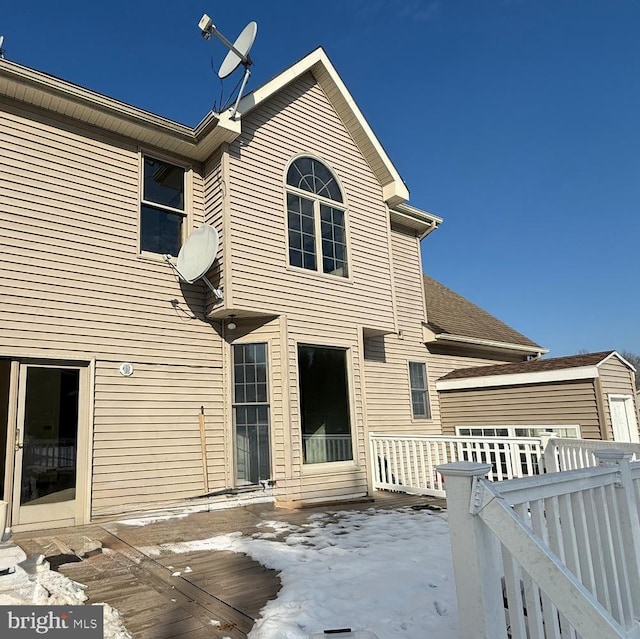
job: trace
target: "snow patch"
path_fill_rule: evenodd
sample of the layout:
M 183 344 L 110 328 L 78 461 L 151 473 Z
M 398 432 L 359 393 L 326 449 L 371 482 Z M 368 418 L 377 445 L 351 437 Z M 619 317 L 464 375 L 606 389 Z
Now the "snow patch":
M 272 529 L 280 540 L 273 539 L 267 532 L 249 537 L 235 533 L 200 540 L 143 548 L 148 555 L 223 550 L 245 553 L 265 566 L 278 571 L 282 586 L 277 598 L 267 603 L 250 635 L 250 639 L 307 639 L 311 633 L 338 626 L 374 632 L 381 639 L 423 639 L 427 636 L 449 639 L 458 639 L 458 622 L 448 525 L 442 514 L 424 510 L 378 511 L 373 508 L 362 512 L 346 511 L 328 514 L 312 515 L 309 522 L 299 526 L 277 522 L 265 522 L 264 526 Z

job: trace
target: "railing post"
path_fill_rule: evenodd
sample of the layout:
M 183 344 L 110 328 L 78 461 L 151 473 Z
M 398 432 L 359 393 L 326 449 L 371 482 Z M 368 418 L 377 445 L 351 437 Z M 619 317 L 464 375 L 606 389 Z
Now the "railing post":
M 497 556 L 498 543 L 480 517 L 473 513 L 474 491 L 480 478 L 485 477 L 491 469 L 491 465 L 461 461 L 438 466 L 437 470 L 445 477 L 447 506 L 458 606 L 460 634 L 461 639 L 507 639 L 504 604 L 501 587 L 501 576 L 496 569 L 500 562 Z
M 554 441 L 556 434 L 552 432 L 545 432 L 540 435 L 544 468 L 544 473 L 555 472 L 559 472 L 560 468 L 559 467 L 557 453 Z
M 624 561 L 628 572 L 629 584 L 628 602 L 631 608 L 627 623 L 631 624 L 635 622 L 636 629 L 640 628 L 638 621 L 640 617 L 640 604 L 637 600 L 637 595 L 640 591 L 640 518 L 630 466 L 631 452 L 624 452 L 620 450 L 608 448 L 594 450 L 593 453 L 599 466 L 617 466 L 620 480 L 617 487 L 623 492 L 617 501 L 620 530 L 624 552 Z

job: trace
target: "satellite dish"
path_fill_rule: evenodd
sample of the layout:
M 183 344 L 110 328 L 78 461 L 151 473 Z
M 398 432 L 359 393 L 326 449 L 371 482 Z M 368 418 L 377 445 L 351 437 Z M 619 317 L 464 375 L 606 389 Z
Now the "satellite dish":
M 248 55 L 257 35 L 257 22 L 251 21 L 242 31 L 233 44 L 220 67 L 218 73 L 219 79 L 224 79 L 231 75 L 236 70 L 240 64 L 250 65 L 251 61 Z
M 217 230 L 212 226 L 204 224 L 197 229 L 190 235 L 181 248 L 177 259 L 177 263 L 176 267 L 181 279 L 188 283 L 192 283 L 204 277 L 214 262 L 219 246 L 219 238 Z
M 220 33 L 208 15 L 204 14 L 198 24 L 202 36 L 208 40 L 213 35 L 227 47 L 229 51 L 218 71 L 219 78 L 223 79 L 231 75 L 240 65 L 244 66 L 244 76 L 233 108 L 229 117 L 234 119 L 250 74 L 250 68 L 253 63 L 250 57 L 249 52 L 257 35 L 257 23 L 253 21 L 247 25 L 233 43 Z

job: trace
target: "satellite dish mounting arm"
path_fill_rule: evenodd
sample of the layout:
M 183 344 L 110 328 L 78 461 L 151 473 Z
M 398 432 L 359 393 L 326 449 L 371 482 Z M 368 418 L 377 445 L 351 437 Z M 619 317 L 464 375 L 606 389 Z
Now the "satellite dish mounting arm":
M 230 115 L 233 120 L 237 112 L 238 106 L 250 75 L 250 68 L 253 63 L 249 55 L 250 50 L 257 34 L 257 24 L 251 21 L 243 30 L 233 44 L 223 34 L 219 32 L 208 15 L 204 14 L 198 24 L 201 31 L 201 35 L 208 40 L 213 35 L 227 47 L 229 51 L 218 72 L 218 76 L 222 79 L 226 78 L 241 65 L 244 67 L 244 75 L 238 95 Z
M 218 300 L 223 300 L 223 294 L 221 289 L 214 287 L 207 277 L 203 275 L 198 279 L 202 279 Z M 182 281 L 189 283 L 193 283 L 188 280 L 178 269 L 176 265 L 171 261 L 172 256 L 169 253 L 164 255 L 165 260 L 175 272 Z

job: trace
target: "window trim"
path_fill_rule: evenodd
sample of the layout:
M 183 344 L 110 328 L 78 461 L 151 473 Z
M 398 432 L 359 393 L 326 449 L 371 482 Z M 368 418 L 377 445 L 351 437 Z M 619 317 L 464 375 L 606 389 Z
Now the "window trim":
M 251 486 L 255 484 L 243 484 L 238 477 L 236 440 L 236 406 L 267 406 L 269 445 L 269 481 L 274 479 L 273 421 L 271 396 L 272 384 L 272 369 L 270 357 L 271 347 L 271 341 L 266 339 L 260 340 L 250 339 L 246 340 L 240 339 L 229 344 L 230 382 L 230 389 L 229 398 L 231 409 L 230 414 L 231 420 L 231 443 L 230 449 L 231 459 L 231 466 L 233 474 L 233 482 L 235 486 Z M 265 345 L 266 373 L 266 390 L 267 402 L 251 402 L 237 403 L 235 396 L 235 363 L 234 346 L 242 346 Z
M 142 205 L 182 216 L 181 233 L 180 242 L 182 246 L 186 240 L 193 225 L 193 166 L 178 159 L 138 147 L 138 202 L 136 248 L 138 258 L 155 262 L 160 261 L 164 262 L 164 254 L 141 250 L 142 232 Z M 184 169 L 184 188 L 183 193 L 184 209 L 178 209 L 146 200 L 144 198 L 144 161 L 146 157 Z
M 327 474 L 332 472 L 349 471 L 360 467 L 357 448 L 357 431 L 354 382 L 353 373 L 352 344 L 321 344 L 302 339 L 295 341 L 296 362 L 295 366 L 296 384 L 296 396 L 298 417 L 296 430 L 299 435 L 300 455 L 300 467 L 303 475 Z M 348 460 L 308 463 L 304 461 L 302 421 L 302 408 L 300 386 L 299 350 L 300 346 L 338 350 L 344 351 L 345 356 L 348 408 L 352 458 Z
M 429 384 L 428 367 L 427 362 L 416 360 L 409 360 L 407 364 L 409 380 L 409 397 L 411 409 L 412 420 L 417 421 L 421 421 L 432 420 L 432 414 L 431 399 L 429 389 Z M 424 377 L 425 385 L 424 389 L 414 388 L 411 371 L 411 364 L 423 365 L 424 369 Z M 424 392 L 425 394 L 425 403 L 426 411 L 425 415 L 416 415 L 414 410 L 413 395 L 414 390 Z
M 332 281 L 352 282 L 351 243 L 349 217 L 349 205 L 347 195 L 338 177 L 330 164 L 323 159 L 315 155 L 307 153 L 303 153 L 295 156 L 288 162 L 283 173 L 283 193 L 285 237 L 286 250 L 285 254 L 286 270 L 318 276 L 324 279 L 328 278 Z M 313 203 L 316 258 L 316 269 L 310 269 L 290 264 L 290 252 L 288 214 L 287 193 L 307 199 Z M 344 224 L 347 276 L 342 276 L 323 272 L 323 260 L 320 213 L 320 203 L 344 211 Z M 343 201 L 337 202 L 320 195 L 287 184 L 287 175 L 292 164 L 300 158 L 309 158 L 321 163 L 332 175 L 342 195 Z

